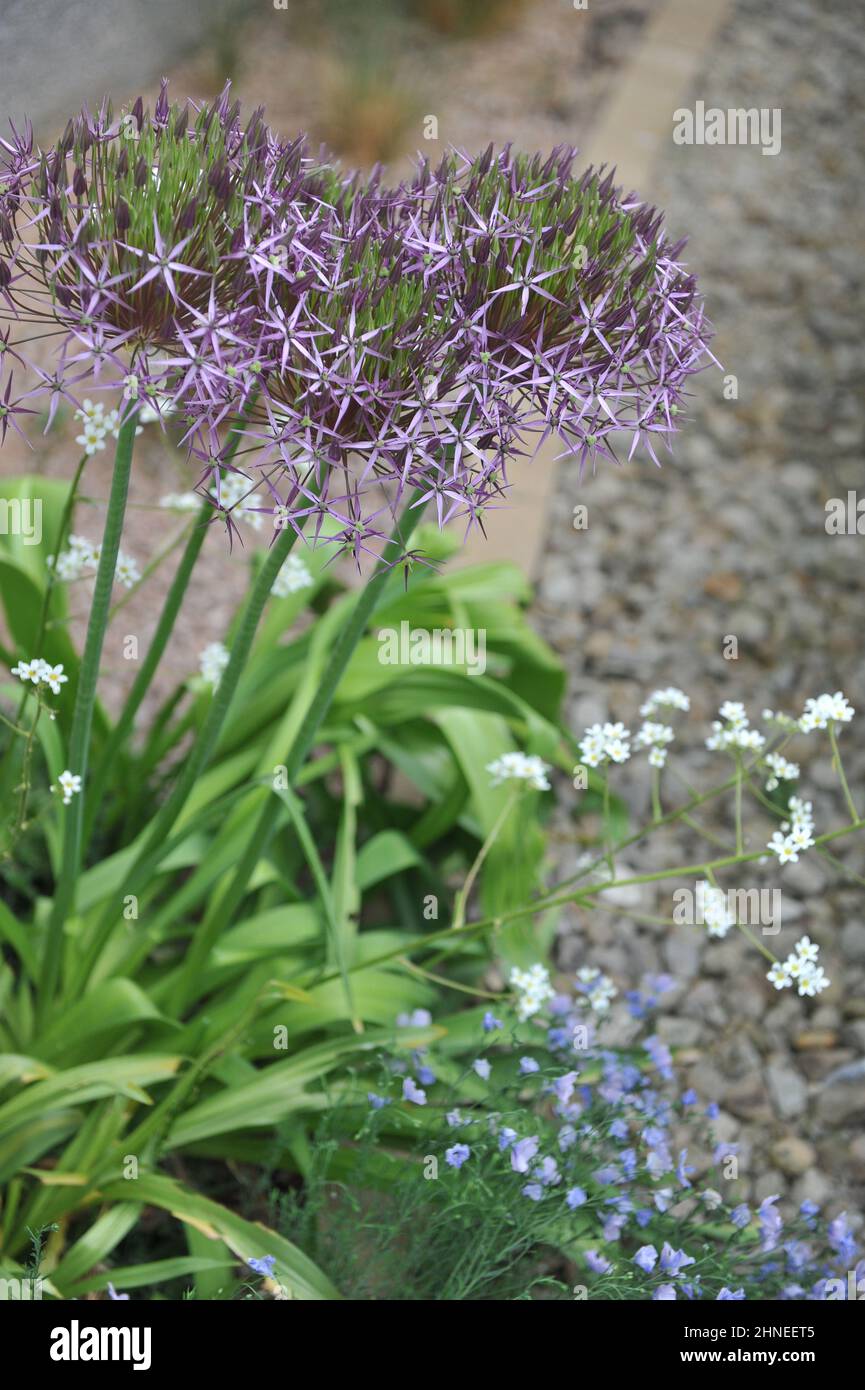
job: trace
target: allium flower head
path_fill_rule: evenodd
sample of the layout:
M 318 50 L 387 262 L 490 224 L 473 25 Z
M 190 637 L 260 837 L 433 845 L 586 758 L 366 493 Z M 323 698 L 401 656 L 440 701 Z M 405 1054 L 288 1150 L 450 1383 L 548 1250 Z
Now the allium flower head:
M 575 150 L 559 146 L 546 158 L 490 148 L 476 159 L 452 150 L 434 170 L 426 161 L 399 187 L 342 173 L 310 153 L 303 139 L 280 143 L 255 111 L 245 126 L 227 88 L 211 105 L 170 104 L 164 82 L 152 116 L 140 100 L 116 119 L 107 101 L 95 116 L 85 108 L 50 151 L 34 150 L 30 128 L 0 145 L 0 304 L 15 323 L 47 320 L 59 346 L 55 371 L 32 366 L 53 413 L 63 398 L 78 406 L 77 383 L 97 377 L 118 408 L 178 421 L 199 472 L 199 487 L 233 524 L 220 493 L 225 431 L 245 406 L 244 509 L 353 556 L 377 555 L 405 498 L 428 505 L 440 526 L 452 520 L 483 530 L 485 512 L 507 499 L 512 460 L 554 434 L 581 471 L 600 458 L 615 460 L 614 437 L 625 432 L 629 458 L 642 446 L 656 463 L 678 428 L 689 379 L 708 359 L 708 330 L 694 282 L 663 233 L 660 215 L 597 171 L 575 172 Z M 11 394 L 11 378 L 0 385 L 0 430 L 29 408 Z M 105 429 L 93 418 L 81 430 L 87 452 L 104 447 Z

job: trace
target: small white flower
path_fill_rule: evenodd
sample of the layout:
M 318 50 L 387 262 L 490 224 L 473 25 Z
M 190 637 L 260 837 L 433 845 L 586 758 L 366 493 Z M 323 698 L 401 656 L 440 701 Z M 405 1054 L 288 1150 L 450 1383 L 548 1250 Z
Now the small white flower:
M 814 698 L 806 699 L 803 713 L 799 721 L 800 731 L 807 733 L 817 729 L 827 728 L 830 723 L 846 723 L 851 721 L 855 712 L 841 691 L 836 691 L 834 695 L 826 693 Z
M 80 775 L 74 774 L 69 770 L 65 770 L 58 778 L 58 788 L 61 792 L 64 806 L 70 804 L 73 796 L 81 792 L 82 780 Z
M 509 780 L 523 781 L 534 790 L 550 790 L 550 784 L 547 775 L 550 769 L 539 757 L 518 752 L 510 752 L 502 755 L 486 766 L 486 771 L 491 775 L 491 786 L 496 787 Z
M 104 407 L 102 403 L 95 403 L 88 398 L 83 401 L 80 407 L 74 413 L 74 418 L 81 421 L 85 426 L 92 425 L 104 431 Z
M 248 503 L 253 500 L 257 484 L 243 474 L 235 473 L 219 481 L 217 492 L 219 504 L 224 510 L 229 511 L 235 521 L 244 520 L 257 530 L 261 528 L 264 518 L 263 513 L 250 507 Z
M 775 962 L 767 973 L 767 978 L 774 986 L 778 990 L 788 987 L 792 983 L 792 979 L 784 963 L 780 962 Z
M 313 576 L 301 557 L 291 554 L 287 557 L 277 575 L 272 588 L 272 595 L 278 598 L 283 598 L 309 587 L 313 584 Z
M 63 664 L 52 666 L 46 663 L 42 662 L 42 669 L 41 678 L 49 687 L 54 694 L 59 694 L 62 683 L 67 683 L 68 677 L 63 673 L 64 669 Z
M 200 653 L 200 668 L 201 674 L 205 681 L 215 689 L 218 685 L 223 672 L 229 661 L 229 651 L 221 642 L 212 642 Z
M 546 967 L 538 963 L 523 971 L 517 967 L 512 968 L 510 976 L 510 984 L 518 992 L 517 1011 L 520 1020 L 525 1021 L 539 1012 L 547 1000 L 553 997 L 555 992 L 550 983 L 549 973 Z
M 719 711 L 722 719 L 713 721 L 712 726 L 713 733 L 706 739 L 706 748 L 715 751 L 726 751 L 732 749 L 737 749 L 758 751 L 765 746 L 765 737 L 756 730 L 750 728 L 749 721 L 744 705 L 740 702 L 725 701 Z
M 798 779 L 800 772 L 799 765 L 789 761 L 779 754 L 775 753 L 766 754 L 765 762 L 771 773 L 765 785 L 768 791 L 774 790 L 779 784 L 779 780 L 792 781 Z
M 121 551 L 118 556 L 115 574 L 116 581 L 122 584 L 125 588 L 130 589 L 141 580 L 141 574 L 136 561 Z
M 796 954 L 800 959 L 811 962 L 816 962 L 818 955 L 819 949 L 818 945 L 812 942 L 808 936 L 803 936 L 797 943 L 795 947 Z
M 775 962 L 766 976 L 776 989 L 781 989 L 795 984 L 800 997 L 813 997 L 825 990 L 831 983 L 825 974 L 824 968 L 817 963 L 818 947 L 805 935 L 797 944 L 784 962 Z
M 194 491 L 184 493 L 170 493 L 163 496 L 159 502 L 160 508 L 185 512 L 197 511 L 201 505 L 201 499 Z
M 143 403 L 139 412 L 139 419 L 142 425 L 156 422 L 172 416 L 175 412 L 175 408 L 170 399 L 161 395 L 151 396 L 151 401 Z
M 26 682 L 27 681 L 37 684 L 42 680 L 42 672 L 44 664 L 42 660 L 38 658 L 30 661 L 19 661 L 16 666 L 11 668 L 11 674 Z
M 703 881 L 699 881 L 696 886 L 695 898 L 698 915 L 706 926 L 709 936 L 723 938 L 736 923 L 735 915 L 729 911 L 726 893 L 722 889 Z
M 659 709 L 674 709 L 688 712 L 690 708 L 690 701 L 688 696 L 682 691 L 674 686 L 654 691 L 649 697 L 645 704 L 640 707 L 640 714 L 648 720 Z
M 630 758 L 630 733 L 621 722 L 613 723 L 596 724 L 586 729 L 580 744 L 582 762 L 587 766 L 594 768 L 608 761 L 621 765 Z
M 82 447 L 86 456 L 91 458 L 96 452 L 105 449 L 106 434 L 105 429 L 95 424 L 91 423 L 86 425 L 81 435 L 77 436 L 75 442 Z

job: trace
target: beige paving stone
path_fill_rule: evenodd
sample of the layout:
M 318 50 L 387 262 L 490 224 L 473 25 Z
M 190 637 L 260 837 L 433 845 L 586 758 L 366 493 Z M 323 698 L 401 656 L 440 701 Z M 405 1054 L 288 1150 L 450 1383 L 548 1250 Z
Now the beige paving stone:
M 651 21 L 639 47 L 616 81 L 612 96 L 583 150 L 586 164 L 616 166 L 618 183 L 651 198 L 653 166 L 672 136 L 673 112 L 686 99 L 691 82 L 704 63 L 705 54 L 731 7 L 731 0 L 669 0 Z M 548 502 L 554 486 L 557 467 L 569 467 L 567 460 L 555 463 L 562 446 L 553 439 L 547 440 L 532 463 L 515 463 L 509 504 L 485 517 L 487 537 L 475 534 L 451 564 L 512 559 L 532 578 L 542 555 Z

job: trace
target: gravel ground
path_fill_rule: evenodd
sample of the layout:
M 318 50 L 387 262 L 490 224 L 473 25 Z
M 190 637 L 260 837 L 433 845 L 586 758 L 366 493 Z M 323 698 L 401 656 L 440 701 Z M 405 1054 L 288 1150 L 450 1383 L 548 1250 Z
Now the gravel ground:
M 652 689 L 674 683 L 692 696 L 672 764 L 698 789 L 723 780 L 730 766 L 702 745 L 720 701 L 742 699 L 755 723 L 766 706 L 799 714 L 806 697 L 841 688 L 862 712 L 843 733 L 846 772 L 861 809 L 865 662 L 859 635 L 863 598 L 860 537 L 826 535 L 825 502 L 860 485 L 864 421 L 861 345 L 865 120 L 861 74 L 864 44 L 857 0 L 739 0 L 686 105 L 783 108 L 783 149 L 773 158 L 752 147 L 669 146 L 652 188 L 674 235 L 689 234 L 687 258 L 701 280 L 717 333 L 714 348 L 724 368 L 698 378 L 692 416 L 671 463 L 605 467 L 583 484 L 561 465 L 535 616 L 571 671 L 569 719 L 575 731 L 604 718 L 639 726 L 639 706 Z M 673 883 L 638 889 L 612 910 L 570 914 L 563 923 L 561 965 L 598 964 L 628 989 L 647 971 L 670 971 L 682 985 L 664 1000 L 658 1031 L 688 1065 L 691 1085 L 723 1106 L 717 1133 L 740 1143 L 738 1200 L 779 1193 L 861 1213 L 865 1167 L 865 917 L 862 890 L 850 873 L 863 873 L 862 841 L 854 835 L 836 850 L 847 878 L 810 850 L 795 866 L 742 869 L 724 888 L 782 887 L 782 932 L 767 942 L 782 958 L 806 931 L 818 944 L 832 987 L 814 1000 L 774 991 L 765 979 L 766 964 L 739 932 L 713 942 L 704 929 L 633 923 L 623 910 L 671 919 Z M 802 766 L 801 795 L 813 800 L 817 833 L 843 823 L 846 815 L 824 737 L 814 734 L 786 750 Z M 640 843 L 625 855 L 627 867 L 641 873 L 722 853 L 683 828 Z M 647 815 L 649 788 L 643 753 L 614 777 L 640 824 Z M 557 873 L 574 872 L 574 821 L 562 806 Z M 729 846 L 734 809 L 727 800 L 702 818 Z M 759 849 L 769 836 L 759 810 L 746 824 L 746 849 Z M 588 504 L 589 529 L 573 530 L 575 503 Z M 738 400 L 724 399 L 725 375 L 738 378 Z M 630 1019 L 620 1005 L 613 1027 L 627 1038 Z M 738 659 L 724 659 L 725 637 L 738 638 Z M 667 780 L 669 805 L 678 792 Z

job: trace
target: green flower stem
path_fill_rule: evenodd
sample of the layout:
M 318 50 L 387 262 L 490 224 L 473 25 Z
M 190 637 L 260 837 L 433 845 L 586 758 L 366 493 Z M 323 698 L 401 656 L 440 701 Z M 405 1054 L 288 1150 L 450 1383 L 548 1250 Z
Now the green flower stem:
M 457 930 L 452 926 L 420 936 L 406 947 L 406 943 L 349 967 L 349 974 L 367 970 L 416 951 L 424 951 L 440 943 L 464 938 L 469 934 L 497 931 L 509 921 L 544 912 L 555 907 L 567 905 L 604 892 L 610 885 L 607 881 L 589 885 L 568 894 L 537 899 L 529 904 L 503 912 L 497 916 L 468 923 Z M 765 856 L 765 850 L 741 856 L 730 856 L 706 863 L 680 866 L 616 881 L 616 887 L 680 877 L 692 877 L 735 864 L 759 860 Z M 856 831 L 865 829 L 865 819 L 821 835 L 814 843 L 818 846 L 846 836 Z M 338 972 L 329 972 L 317 979 L 316 984 L 323 985 L 339 977 Z
M 43 1025 L 56 991 L 63 948 L 63 930 L 68 917 L 74 913 L 76 884 L 81 860 L 84 800 L 88 796 L 87 771 L 89 746 L 99 669 L 110 609 L 112 592 L 127 500 L 137 422 L 137 409 L 130 409 L 118 431 L 112 480 L 93 597 L 78 682 L 67 756 L 69 770 L 82 778 L 82 790 L 61 813 L 64 818 L 63 848 L 59 878 L 56 885 L 46 939 L 37 1005 L 37 1023 Z
M 735 811 L 736 843 L 736 854 L 742 854 L 744 846 L 743 839 L 742 814 L 743 784 L 743 770 L 741 753 L 737 750 L 736 754 Z
M 660 798 L 660 769 L 653 766 L 651 777 L 651 797 L 653 818 L 653 822 L 657 824 L 661 820 L 663 815 Z
M 462 887 L 456 895 L 452 926 L 457 930 L 464 925 L 468 898 L 474 883 L 487 855 L 495 842 L 517 799 L 517 792 L 515 789 L 507 799 L 472 864 Z
M 833 756 L 833 765 L 838 775 L 849 813 L 853 822 L 859 821 L 858 813 L 850 791 L 840 754 L 834 721 L 830 721 L 828 727 L 829 735 Z
M 746 924 L 739 921 L 737 917 L 735 926 L 749 942 L 773 964 L 777 963 L 777 957 L 767 947 L 763 945 Z M 706 877 L 710 884 L 716 889 L 720 887 L 716 877 L 710 866 L 706 865 Z
M 49 569 L 43 595 L 38 624 L 31 655 L 37 657 L 43 654 L 41 649 L 48 626 L 48 615 L 52 593 L 56 583 L 56 561 L 64 545 L 68 533 L 77 496 L 77 491 L 87 459 L 86 453 L 80 458 L 64 504 L 54 544 L 53 554 L 55 563 Z M 14 757 L 16 751 L 14 745 L 7 750 L 0 780 L 0 797 L 5 802 L 10 774 L 10 759 Z M 22 720 L 28 693 L 25 689 L 21 696 L 16 717 L 16 724 Z
M 321 725 L 329 709 L 346 668 L 380 601 L 393 565 L 385 554 L 373 575 L 361 591 L 335 644 L 315 696 L 295 737 L 284 763 L 287 787 L 292 790 Z M 189 986 L 197 977 L 213 946 L 242 899 L 253 871 L 275 833 L 281 801 L 270 794 L 264 802 L 246 847 L 228 887 L 206 925 L 195 933 L 172 998 L 173 1010 L 179 1014 L 185 1006 Z M 423 493 L 418 489 L 412 496 L 394 527 L 386 549 L 404 550 L 407 536 L 417 522 L 412 512 Z
M 736 778 L 734 774 L 722 783 L 706 792 L 692 796 L 688 802 L 664 815 L 660 821 L 648 827 L 642 827 L 615 845 L 618 853 L 644 838 L 648 832 L 673 824 L 684 817 L 689 813 L 721 795 L 735 786 Z M 560 881 L 558 888 L 560 889 L 587 877 L 604 863 L 606 859 L 605 855 L 598 858 L 575 873 Z M 745 768 L 746 773 L 756 768 L 767 751 L 779 750 L 766 750 L 757 756 Z M 788 735 L 779 746 L 783 748 L 789 740 Z
M 116 759 L 134 724 L 135 718 L 170 639 L 193 570 L 201 550 L 213 512 L 212 504 L 205 500 L 199 510 L 168 593 L 145 659 L 129 693 L 119 720 L 112 730 L 95 771 L 86 820 L 84 844 L 88 843 L 106 784 Z M 224 464 L 231 463 L 242 437 L 242 430 L 252 406 L 251 401 L 227 437 Z
M 210 761 L 252 646 L 256 630 L 272 586 L 296 539 L 296 534 L 290 527 L 280 530 L 259 571 L 243 610 L 231 648 L 228 662 L 213 696 L 205 721 L 183 763 L 182 769 L 169 796 L 154 818 L 142 848 L 129 870 L 124 886 L 125 894 L 138 894 L 148 884 L 161 856 L 162 848 L 196 782 Z M 74 992 L 84 987 L 116 922 L 117 906 L 110 902 L 99 920 L 88 948 L 84 953 L 75 977 Z
M 605 848 L 605 856 L 609 872 L 610 881 L 615 879 L 614 847 L 612 840 L 610 821 L 610 796 L 609 767 L 604 769 L 603 802 L 603 833 Z

